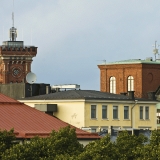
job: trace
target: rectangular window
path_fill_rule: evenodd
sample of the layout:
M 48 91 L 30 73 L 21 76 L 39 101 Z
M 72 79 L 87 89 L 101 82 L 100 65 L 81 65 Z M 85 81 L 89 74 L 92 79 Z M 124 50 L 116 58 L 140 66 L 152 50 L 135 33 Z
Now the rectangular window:
M 129 106 L 124 106 L 124 119 L 129 119 Z
M 113 119 L 118 119 L 118 106 L 113 106 Z
M 96 118 L 96 105 L 91 105 L 91 118 Z
M 157 109 L 157 124 L 160 124 L 160 109 Z
M 143 106 L 140 106 L 140 119 L 143 119 Z
M 107 117 L 107 106 L 106 105 L 102 105 L 102 119 L 106 119 Z
M 147 105 L 145 108 L 145 119 L 149 119 L 149 107 Z

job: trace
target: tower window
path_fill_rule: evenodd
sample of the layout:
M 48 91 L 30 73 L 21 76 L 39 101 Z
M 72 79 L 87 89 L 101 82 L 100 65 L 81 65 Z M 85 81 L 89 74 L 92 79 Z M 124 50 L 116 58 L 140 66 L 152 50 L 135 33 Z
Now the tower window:
M 128 91 L 134 91 L 134 80 L 133 76 L 129 76 L 128 79 Z
M 115 95 L 116 91 L 116 78 L 114 77 L 110 77 L 110 93 L 114 93 Z

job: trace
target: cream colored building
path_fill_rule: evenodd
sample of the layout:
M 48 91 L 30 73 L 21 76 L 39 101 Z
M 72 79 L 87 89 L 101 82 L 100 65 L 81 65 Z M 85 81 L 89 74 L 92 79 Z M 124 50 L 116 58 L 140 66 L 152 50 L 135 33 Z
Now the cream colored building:
M 108 130 L 111 125 L 114 129 L 123 128 L 130 129 L 128 128 L 143 129 L 149 129 L 153 130 L 157 128 L 156 115 L 156 107 L 157 101 L 153 100 L 147 100 L 138 98 L 138 99 L 134 98 L 134 92 L 132 91 L 129 92 L 129 96 L 121 95 L 90 90 L 70 90 L 66 91 L 58 92 L 39 96 L 31 97 L 19 100 L 19 101 L 24 103 L 30 106 L 55 116 L 60 119 L 74 126 L 88 130 L 92 132 L 98 132 L 103 129 L 107 129 Z

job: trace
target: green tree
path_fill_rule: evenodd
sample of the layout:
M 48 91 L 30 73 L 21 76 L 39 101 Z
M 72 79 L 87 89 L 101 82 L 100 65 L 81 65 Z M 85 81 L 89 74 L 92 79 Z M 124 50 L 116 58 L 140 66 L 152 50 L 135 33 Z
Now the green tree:
M 22 145 L 18 144 L 7 150 L 6 151 L 3 155 L 2 158 L 2 160 L 23 160 L 21 159 L 30 160 L 51 160 L 57 158 L 55 159 L 60 160 L 62 156 L 66 155 L 64 156 L 67 158 L 73 157 L 80 154 L 82 151 L 83 153 L 83 145 L 81 145 L 78 141 L 76 136 L 75 129 L 71 129 L 68 125 L 68 127 L 60 129 L 58 132 L 52 131 L 50 137 L 46 138 L 42 138 L 36 137 L 31 139 L 29 143 L 26 142 Z
M 115 151 L 119 160 L 132 160 L 137 159 L 141 156 L 141 152 L 139 152 L 139 149 L 143 148 L 146 141 L 147 143 L 148 139 L 148 138 L 141 134 L 138 136 L 134 135 L 130 135 L 127 131 L 122 131 L 124 132 L 121 132 L 117 138 L 115 143 L 116 151 Z
M 110 140 L 110 136 L 108 135 L 104 137 L 99 140 L 98 140 L 91 142 L 87 145 L 86 144 L 85 150 L 84 152 L 80 154 L 77 158 L 79 160 L 102 160 L 100 159 L 107 160 L 113 160 L 117 159 L 117 157 L 115 153 L 115 147 L 114 142 L 113 144 Z
M 160 160 L 160 130 L 155 130 L 153 131 L 152 131 L 150 139 L 150 143 L 145 145 L 143 148 L 139 148 L 139 150 L 137 151 L 139 151 L 141 156 L 137 159 L 140 160 Z
M 5 130 L 1 131 L 0 129 L 0 160 L 2 155 L 4 153 L 6 149 L 8 149 L 13 146 L 13 140 L 15 140 L 14 129 L 12 129 L 9 131 Z

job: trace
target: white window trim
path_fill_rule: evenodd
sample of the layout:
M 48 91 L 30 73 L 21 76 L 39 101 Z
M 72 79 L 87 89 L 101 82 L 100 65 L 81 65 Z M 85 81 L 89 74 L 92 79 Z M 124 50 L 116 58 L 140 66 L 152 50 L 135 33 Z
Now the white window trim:
M 113 76 L 111 76 L 109 80 L 110 93 L 112 93 L 116 94 L 116 78 Z
M 129 77 L 128 75 L 127 82 L 127 86 L 128 84 L 127 90 L 130 91 L 134 91 L 134 77 L 130 75 Z

